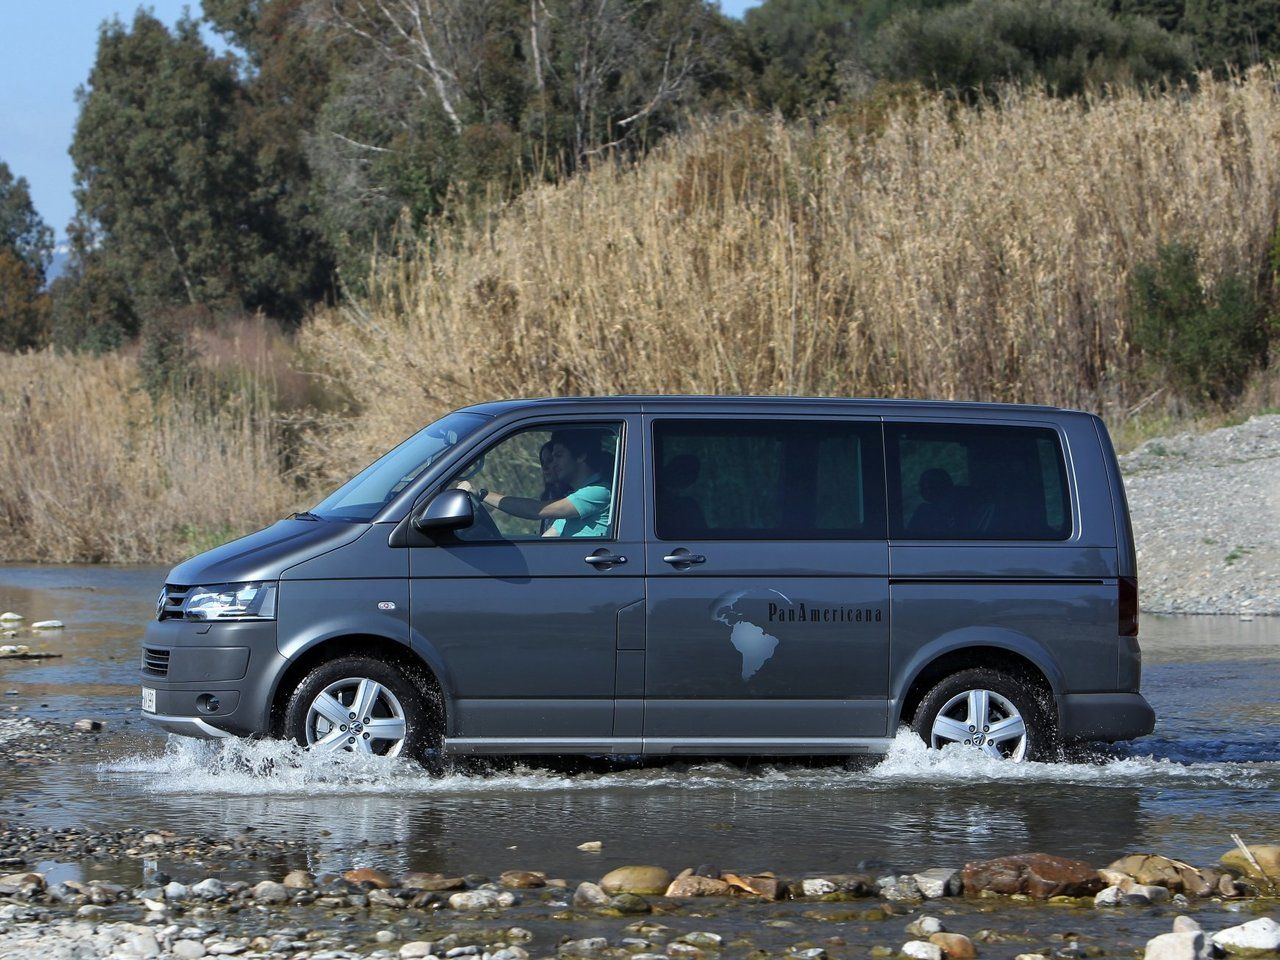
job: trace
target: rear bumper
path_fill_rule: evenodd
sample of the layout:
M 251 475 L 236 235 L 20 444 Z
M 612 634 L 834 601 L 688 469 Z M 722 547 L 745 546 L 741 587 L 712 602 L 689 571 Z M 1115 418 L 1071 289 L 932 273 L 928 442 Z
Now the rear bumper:
M 1060 736 L 1066 741 L 1105 741 L 1110 742 L 1134 739 L 1151 733 L 1155 723 L 1154 710 L 1140 693 L 1094 693 L 1061 695 L 1057 697 Z

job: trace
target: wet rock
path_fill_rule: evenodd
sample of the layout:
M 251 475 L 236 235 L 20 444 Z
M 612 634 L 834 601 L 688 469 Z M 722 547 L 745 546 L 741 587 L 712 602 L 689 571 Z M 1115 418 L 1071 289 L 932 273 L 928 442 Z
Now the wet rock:
M 1148 941 L 1144 955 L 1144 960 L 1206 960 L 1204 933 L 1191 931 L 1162 934 Z
M 905 932 L 918 939 L 927 940 L 933 935 L 945 931 L 944 926 L 938 918 L 931 916 L 921 916 L 907 925 Z
M 722 946 L 723 939 L 720 935 L 713 932 L 703 931 L 696 931 L 684 935 L 678 938 L 677 942 L 688 944 L 699 947 L 717 950 Z
M 1141 904 L 1160 903 L 1168 901 L 1171 895 L 1169 889 L 1163 886 L 1138 884 L 1134 883 L 1124 892 L 1128 903 Z
M 598 852 L 602 850 L 603 845 L 601 841 L 587 841 L 576 846 L 578 850 L 586 852 Z
M 703 949 L 691 944 L 680 942 L 670 944 L 667 948 L 667 956 L 676 960 L 700 960 L 706 955 Z
M 1198 922 L 1189 916 L 1179 915 L 1173 920 L 1173 932 L 1202 932 L 1202 927 Z
M 913 878 L 909 875 L 889 875 L 878 878 L 875 883 L 879 896 L 892 902 L 913 902 L 922 898 L 921 892 Z
M 292 889 L 313 889 L 315 886 L 314 877 L 307 871 L 298 869 L 291 871 L 283 878 L 282 885 L 287 888 Z
M 920 893 L 925 899 L 938 899 L 950 896 L 958 896 L 961 891 L 962 883 L 959 871 L 951 868 L 934 868 L 912 875 L 911 877 Z
M 386 874 L 371 867 L 361 867 L 344 872 L 341 877 L 349 883 L 380 889 L 389 889 L 394 885 L 393 880 Z
M 632 893 L 642 895 L 663 895 L 673 880 L 670 873 L 663 868 L 652 866 L 633 866 L 620 867 L 611 871 L 602 878 L 599 885 L 607 894 Z
M 699 865 L 691 872 L 696 876 L 714 879 L 721 879 L 721 873 L 719 868 L 711 864 L 704 863 Z
M 1212 943 L 1229 953 L 1271 952 L 1280 951 L 1280 924 L 1269 918 L 1263 917 L 1222 931 L 1212 936 Z
M 22 621 L 26 618 L 24 616 L 12 611 L 7 611 L 0 615 L 0 622 L 9 623 L 13 623 Z
M 608 948 L 608 940 L 602 936 L 567 941 L 559 946 L 558 951 L 561 955 L 570 956 L 592 956 L 601 952 Z
M 646 914 L 651 912 L 652 908 L 648 901 L 636 894 L 624 893 L 610 899 L 608 907 L 623 914 Z
M 30 625 L 32 630 L 57 630 L 65 628 L 63 622 L 55 619 L 39 621 L 34 622 Z
M 289 892 L 285 885 L 274 881 L 265 880 L 252 887 L 252 896 L 255 901 L 266 903 L 280 903 L 287 902 L 289 898 Z
M 955 933 L 939 932 L 931 935 L 928 940 L 941 948 L 946 957 L 956 960 L 974 960 L 978 953 L 972 941 L 966 936 Z
M 182 939 L 174 942 L 170 948 L 171 954 L 179 960 L 198 960 L 206 956 L 207 952 L 203 943 L 199 941 L 190 939 Z
M 406 908 L 407 903 L 389 890 L 373 889 L 367 895 L 370 906 L 398 910 Z
M 399 951 L 400 958 L 424 958 L 432 955 L 433 943 L 426 941 L 412 941 L 402 945 Z
M 801 882 L 801 891 L 803 896 L 808 897 L 819 897 L 830 894 L 835 893 L 838 888 L 836 884 L 831 881 L 824 878 L 811 878 L 805 879 Z
M 546 886 L 546 873 L 532 871 L 510 870 L 501 874 L 498 882 L 504 886 L 516 889 L 532 889 Z
M 1035 899 L 1048 899 L 1055 896 L 1081 897 L 1094 895 L 1103 888 L 1103 881 L 1094 868 L 1084 862 L 1037 853 L 1031 853 L 966 864 L 962 871 L 964 892 L 971 896 L 983 891 L 1005 895 L 1022 894 Z
M 490 960 L 528 960 L 530 954 L 522 948 L 517 946 L 510 946 L 494 952 L 490 955 Z
M 573 905 L 581 907 L 604 907 L 609 905 L 611 898 L 598 884 L 583 881 L 576 890 L 573 899 Z
M 776 877 L 770 873 L 764 873 L 745 876 L 741 876 L 731 873 L 724 873 L 721 878 L 734 889 L 749 894 L 769 900 L 776 900 L 781 896 L 783 887 Z
M 401 887 L 414 890 L 439 892 L 461 890 L 465 889 L 466 883 L 462 877 L 450 877 L 437 873 L 426 873 L 412 872 L 404 876 L 400 883 Z
M 1220 876 L 1216 872 L 1201 870 L 1183 862 L 1158 855 L 1146 854 L 1134 854 L 1119 859 L 1100 872 L 1109 883 L 1127 888 L 1129 884 L 1119 878 L 1125 878 L 1140 885 L 1165 887 L 1174 893 L 1182 892 L 1191 896 L 1202 897 L 1211 893 Z
M 1103 908 L 1125 906 L 1125 892 L 1120 885 L 1117 885 L 1107 887 L 1098 893 L 1094 898 L 1095 906 Z
M 488 890 L 471 891 L 456 893 L 449 897 L 448 902 L 453 909 L 460 911 L 474 911 L 495 908 L 499 906 L 499 897 L 495 892 Z
M 220 879 L 210 877 L 193 885 L 190 889 L 191 894 L 201 899 L 214 900 L 225 898 L 227 894 L 227 889 Z
M 76 721 L 72 724 L 73 729 L 78 732 L 99 732 L 103 730 L 105 725 L 103 721 L 89 718 L 83 718 Z
M 163 891 L 165 899 L 171 901 L 178 901 L 190 898 L 191 894 L 191 888 L 184 884 L 172 880 L 163 887 Z
M 1234 848 L 1223 854 L 1219 862 L 1227 870 L 1238 876 L 1271 881 L 1280 885 L 1280 845 L 1248 845 L 1248 849 L 1257 864 L 1256 868 L 1239 848 Z
M 728 896 L 732 889 L 728 883 L 720 879 L 696 874 L 691 874 L 674 879 L 664 894 L 669 898 L 685 898 L 715 896 Z
M 942 948 L 936 944 L 926 941 L 914 940 L 906 943 L 901 949 L 901 954 L 914 960 L 942 960 L 943 956 Z
M 829 956 L 824 948 L 813 948 L 793 949 L 790 955 L 798 960 L 825 960 Z

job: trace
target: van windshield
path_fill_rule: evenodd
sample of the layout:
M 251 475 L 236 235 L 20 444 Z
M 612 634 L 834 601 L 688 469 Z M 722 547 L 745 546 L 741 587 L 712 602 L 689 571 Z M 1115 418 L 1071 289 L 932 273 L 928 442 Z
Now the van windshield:
M 311 511 L 312 515 L 326 520 L 369 521 L 388 503 L 450 449 L 491 418 L 471 413 L 452 413 L 426 427 L 381 457 L 332 493 Z

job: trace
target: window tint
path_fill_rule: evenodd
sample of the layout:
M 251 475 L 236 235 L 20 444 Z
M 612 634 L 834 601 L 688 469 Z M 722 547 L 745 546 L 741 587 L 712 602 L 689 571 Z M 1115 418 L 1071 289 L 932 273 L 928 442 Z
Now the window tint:
M 462 468 L 447 485 L 488 492 L 488 505 L 476 507 L 477 523 L 456 532 L 458 539 L 469 542 L 498 542 L 563 537 L 603 539 L 613 536 L 614 510 L 620 423 L 542 424 L 504 437 Z M 578 515 L 556 518 L 537 516 L 540 508 L 567 499 Z M 495 507 L 491 502 L 499 495 L 501 499 Z
M 890 531 L 893 538 L 952 540 L 1063 540 L 1071 536 L 1071 520 L 1065 468 L 1058 435 L 1051 429 L 996 425 L 888 423 L 886 429 L 889 473 Z
M 655 530 L 659 540 L 728 540 L 884 539 L 885 531 L 880 424 L 831 421 L 706 421 L 660 420 L 654 424 Z

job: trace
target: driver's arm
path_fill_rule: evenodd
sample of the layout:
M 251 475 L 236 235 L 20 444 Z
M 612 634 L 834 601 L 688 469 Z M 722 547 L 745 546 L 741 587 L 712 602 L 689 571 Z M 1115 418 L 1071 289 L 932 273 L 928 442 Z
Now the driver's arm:
M 482 501 L 487 506 L 493 507 L 517 517 L 532 520 L 576 519 L 580 516 L 577 509 L 566 497 L 552 501 L 543 501 L 531 498 L 508 496 L 489 490 Z

